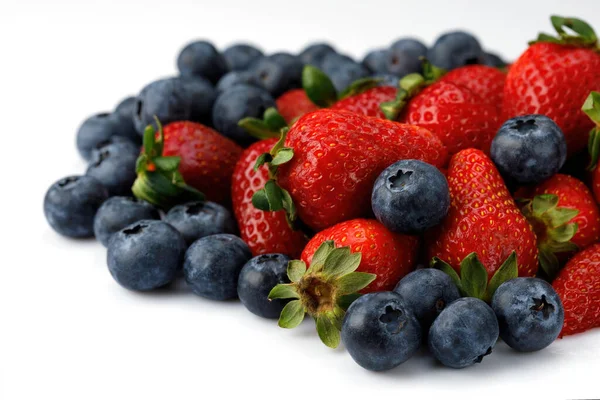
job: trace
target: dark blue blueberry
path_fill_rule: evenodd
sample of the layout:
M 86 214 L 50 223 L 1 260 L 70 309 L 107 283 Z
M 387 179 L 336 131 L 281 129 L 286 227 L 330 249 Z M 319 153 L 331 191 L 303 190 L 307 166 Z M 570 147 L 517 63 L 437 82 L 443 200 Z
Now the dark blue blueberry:
M 170 209 L 163 220 L 170 224 L 180 232 L 188 245 L 203 237 L 223 233 L 230 233 L 232 234 L 236 232 L 236 224 L 229 210 L 222 206 L 213 202 L 207 201 L 205 202 L 199 201 L 176 206 Z
M 167 223 L 154 220 L 142 220 L 132 224 L 112 235 L 109 241 L 107 261 L 109 270 L 114 279 L 122 286 L 130 290 L 145 291 L 155 289 L 169 284 L 175 277 L 176 273 L 181 266 L 186 247 L 185 242 L 177 230 Z
M 231 71 L 226 74 L 221 78 L 217 84 L 216 89 L 218 93 L 225 91 L 236 85 L 244 84 L 260 86 L 255 80 L 253 75 L 247 71 Z
M 313 43 L 300 52 L 299 56 L 303 64 L 307 64 L 312 65 L 318 68 L 322 68 L 322 63 L 326 55 L 332 53 L 336 53 L 336 51 L 333 47 L 326 43 Z
M 372 73 L 381 73 L 383 74 L 388 72 L 387 63 L 388 63 L 389 51 L 386 49 L 376 49 L 378 50 L 373 50 L 366 54 L 366 55 L 363 59 L 362 64 Z
M 550 345 L 558 336 L 563 326 L 564 318 L 564 309 L 559 296 L 550 284 L 543 280 L 535 278 L 517 278 L 506 282 L 499 286 L 492 299 L 492 307 L 498 319 L 501 338 L 513 349 L 524 352 L 538 351 Z
M 418 40 L 410 38 L 403 38 L 405 39 L 400 39 L 393 43 L 388 53 L 387 72 L 396 76 L 401 77 L 411 73 L 420 72 L 422 63 L 420 57 L 426 57 L 428 48 L 423 43 Z
M 295 77 L 292 75 L 293 71 L 291 70 L 287 70 L 281 65 L 275 61 L 266 57 L 264 57 L 257 60 L 249 67 L 248 71 L 252 76 L 254 81 L 271 93 L 272 96 L 276 98 L 288 90 L 293 87 L 292 83 Z
M 212 44 L 206 41 L 197 41 L 187 44 L 181 51 L 177 59 L 177 65 L 181 75 L 188 77 L 192 76 L 205 78 L 214 84 L 228 71 L 226 60 Z
M 97 212 L 94 221 L 94 232 L 96 239 L 100 241 L 107 248 L 111 236 L 131 224 L 143 220 L 160 220 L 160 215 L 157 209 L 149 203 L 129 197 L 111 197 L 103 203 Z
M 268 58 L 281 66 L 290 76 L 290 86 L 293 88 L 298 88 L 302 87 L 302 73 L 304 65 L 299 57 L 291 54 L 283 52 L 279 52 L 268 56 Z
M 88 176 L 70 176 L 56 182 L 47 190 L 44 200 L 44 213 L 49 224 L 56 232 L 67 237 L 80 238 L 93 237 L 94 233 L 93 227 L 95 214 L 99 208 L 108 197 L 107 189 L 96 179 Z
M 111 117 L 114 119 L 119 128 L 119 134 L 132 141 L 133 143 L 141 145 L 142 141 L 142 137 L 138 133 L 134 125 L 133 117 L 136 105 L 136 96 L 128 97 L 121 101 L 116 107 Z
M 248 145 L 256 140 L 243 129 L 238 126 L 238 122 L 245 117 L 253 117 L 262 119 L 265 109 L 276 106 L 274 99 L 265 89 L 248 85 L 237 85 L 225 91 L 219 95 L 214 105 L 213 112 L 213 124 L 217 131 L 242 145 Z
M 491 149 L 491 158 L 504 176 L 510 178 L 519 183 L 526 184 L 537 183 L 547 179 L 556 174 L 566 161 L 567 149 L 565 138 L 563 133 L 553 120 L 543 115 L 526 115 L 513 118 L 505 122 L 501 127 L 492 142 Z
M 410 234 L 420 233 L 440 223 L 447 213 L 450 205 L 450 198 L 447 180 L 439 170 L 430 164 L 417 160 L 402 160 L 385 169 L 379 176 L 375 182 L 372 193 L 372 209 L 377 219 L 389 229 L 395 232 Z
M 483 358 L 491 353 L 499 335 L 498 322 L 493 310 L 484 301 L 474 298 L 461 298 L 447 306 L 434 321 L 429 332 L 428 340 L 430 349 L 435 358 L 446 366 L 454 368 L 464 368 L 481 362 Z
M 338 92 L 341 92 L 349 86 L 350 84 L 358 79 L 369 76 L 370 72 L 366 67 L 361 64 L 349 60 L 344 56 L 336 54 L 330 54 L 324 59 L 322 71 L 330 78 Z
M 249 260 L 243 267 L 239 276 L 237 290 L 238 296 L 246 308 L 256 315 L 266 318 L 279 318 L 281 312 L 288 300 L 269 300 L 268 296 L 273 287 L 278 284 L 290 282 L 287 276 L 287 267 L 290 260 L 286 255 L 280 254 L 263 254 Z
M 406 304 L 414 313 L 424 331 L 427 332 L 430 326 L 436 318 L 446 306 L 461 297 L 458 289 L 452 280 L 449 275 L 439 270 L 431 268 L 426 268 L 414 271 L 405 276 L 397 285 L 394 290 L 396 293 L 400 294 Z
M 254 61 L 263 56 L 263 52 L 254 46 L 247 44 L 236 44 L 229 47 L 223 51 L 223 56 L 230 71 L 239 71 L 246 70 Z
M 193 243 L 186 252 L 183 270 L 186 281 L 194 293 L 202 297 L 214 300 L 225 300 L 237 298 L 237 285 L 240 272 L 245 264 L 251 257 L 251 252 L 247 244 L 238 237 L 230 234 L 219 234 L 204 237 Z
M 454 31 L 441 35 L 427 53 L 428 60 L 434 65 L 447 70 L 450 70 L 467 65 L 476 64 L 480 64 L 484 62 L 484 53 L 478 40 L 472 35 L 466 32 L 460 31 Z
M 484 55 L 484 60 L 483 62 L 485 65 L 500 68 L 505 67 L 507 64 L 501 57 L 493 53 L 486 52 Z
M 85 120 L 79 128 L 76 137 L 76 143 L 79 153 L 84 159 L 89 161 L 93 149 L 97 147 L 100 144 L 116 136 L 127 136 L 125 135 L 121 135 L 119 126 L 116 122 L 116 118 L 112 117 L 111 113 L 100 113 L 92 116 Z
M 93 150 L 91 159 L 86 172 L 86 176 L 91 176 L 97 179 L 108 191 L 110 196 L 127 195 L 131 194 L 131 188 L 137 176 L 136 171 L 136 161 L 140 153 L 139 147 L 126 140 L 120 141 L 113 141 L 98 148 Z
M 344 319 L 341 334 L 342 341 L 355 362 L 367 370 L 381 371 L 393 368 L 405 362 L 417 351 L 421 344 L 421 328 L 413 313 L 406 305 L 401 296 L 394 292 L 379 292 L 367 294 L 354 301 L 348 309 Z
M 151 83 L 142 89 L 136 100 L 136 106 L 134 112 L 134 123 L 139 134 L 143 134 L 144 129 L 150 124 L 154 123 L 154 116 L 158 117 L 161 123 L 165 125 L 171 122 L 186 120 L 210 125 L 212 107 L 216 97 L 216 91 L 208 81 L 199 77 L 184 78 L 180 77 L 173 77 L 159 80 Z
M 375 74 L 370 77 L 381 80 L 380 81 L 378 85 L 379 86 L 388 86 L 397 88 L 399 85 L 400 78 L 394 75 L 388 74 Z

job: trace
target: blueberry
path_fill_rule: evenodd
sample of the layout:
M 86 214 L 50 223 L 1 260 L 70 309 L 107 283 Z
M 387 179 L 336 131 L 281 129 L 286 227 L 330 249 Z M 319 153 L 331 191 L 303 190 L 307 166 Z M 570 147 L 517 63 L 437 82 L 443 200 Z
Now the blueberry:
M 118 127 L 119 134 L 132 141 L 133 143 L 141 145 L 142 141 L 142 137 L 137 133 L 133 119 L 134 112 L 136 105 L 136 97 L 128 97 L 121 101 L 117 106 L 111 117 L 113 118 Z
M 251 45 L 247 44 L 236 44 L 229 47 L 223 51 L 223 56 L 230 71 L 239 71 L 246 70 L 254 61 L 263 56 L 262 51 Z
M 49 224 L 56 232 L 67 237 L 80 238 L 93 237 L 94 233 L 93 228 L 94 218 L 99 207 L 109 197 L 106 189 L 97 179 L 87 176 L 69 176 L 54 183 L 47 191 L 44 200 L 44 213 Z
M 100 241 L 107 248 L 111 236 L 129 225 L 142 220 L 160 220 L 160 215 L 157 209 L 149 203 L 129 197 L 120 197 L 112 197 L 105 201 L 98 210 L 95 217 L 93 226 L 96 239 Z
M 208 81 L 199 77 L 186 78 L 180 77 L 173 77 L 155 81 L 143 88 L 137 98 L 134 113 L 134 123 L 139 134 L 143 134 L 144 129 L 150 124 L 154 123 L 154 115 L 158 118 L 163 125 L 176 121 L 186 120 L 210 125 L 212 108 L 216 95 L 216 91 Z
M 420 72 L 422 63 L 420 58 L 427 56 L 427 47 L 421 42 L 415 39 L 409 38 L 403 38 L 405 39 L 400 39 L 393 43 L 388 53 L 387 72 L 396 76 L 401 77 L 411 73 Z
M 290 76 L 290 84 L 292 88 L 298 88 L 302 87 L 302 73 L 304 65 L 299 57 L 291 54 L 283 52 L 279 52 L 268 56 L 268 59 L 272 60 L 283 68 Z
M 183 270 L 186 282 L 190 285 L 193 292 L 199 296 L 214 300 L 225 300 L 237 297 L 237 285 L 240 272 L 244 265 L 252 257 L 248 245 L 238 237 L 230 234 L 217 234 L 202 238 L 193 243 L 186 252 Z
M 267 90 L 273 97 L 277 97 L 292 87 L 293 76 L 291 74 L 292 71 L 286 69 L 277 62 L 266 57 L 264 57 L 257 60 L 249 67 L 248 71 L 251 75 L 254 81 Z
M 400 78 L 394 75 L 388 74 L 375 74 L 370 77 L 381 80 L 380 81 L 378 85 L 379 86 L 384 86 L 395 87 L 395 88 L 399 87 Z
M 278 284 L 290 282 L 287 276 L 287 267 L 290 260 L 286 255 L 280 254 L 263 254 L 249 260 L 243 267 L 239 276 L 237 290 L 238 296 L 246 308 L 256 315 L 266 318 L 279 318 L 283 308 L 288 301 L 284 300 L 269 300 L 268 296 L 273 287 Z
M 313 43 L 308 46 L 300 52 L 299 56 L 303 64 L 309 64 L 314 66 L 321 69 L 321 65 L 326 55 L 332 53 L 336 53 L 336 51 L 333 47 L 326 43 Z
M 386 49 L 378 49 L 370 51 L 366 54 L 361 63 L 372 73 L 381 73 L 383 74 L 388 72 L 387 63 L 388 63 L 389 51 Z
M 276 107 L 274 99 L 265 89 L 248 85 L 237 85 L 221 93 L 214 104 L 213 113 L 213 123 L 217 131 L 242 145 L 248 145 L 256 140 L 243 129 L 237 125 L 242 118 L 249 117 L 262 118 L 265 110 L 271 107 Z
M 377 179 L 374 185 L 372 193 L 372 208 L 377 219 L 389 229 L 395 232 L 411 234 L 421 233 L 430 228 L 439 224 L 446 215 L 450 205 L 450 196 L 447 182 L 445 177 L 438 169 L 427 163 L 417 160 L 403 160 L 397 162 L 384 170 Z
M 454 31 L 441 35 L 427 53 L 427 57 L 432 64 L 446 70 L 450 70 L 467 65 L 474 64 L 480 64 L 484 62 L 484 53 L 478 40 L 472 35 L 466 32 L 460 31 Z
M 492 142 L 491 149 L 491 157 L 502 174 L 522 184 L 538 183 L 551 177 L 565 164 L 567 153 L 567 147 L 564 134 L 553 120 L 543 115 L 526 115 L 510 119 L 502 125 Z
M 180 232 L 189 246 L 196 240 L 206 236 L 222 233 L 230 233 L 232 234 L 236 232 L 236 224 L 230 212 L 225 207 L 210 201 L 203 202 L 199 201 L 176 206 L 170 209 L 163 220 L 170 224 Z
M 329 54 L 323 63 L 323 72 L 330 78 L 338 92 L 341 92 L 349 86 L 350 84 L 358 79 L 366 77 L 370 74 L 369 70 L 364 66 L 353 61 L 349 61 L 343 56 L 336 54 Z
M 77 149 L 82 157 L 86 160 L 90 159 L 92 150 L 101 143 L 106 141 L 119 134 L 119 125 L 116 124 L 116 119 L 112 117 L 110 113 L 100 113 L 92 116 L 86 119 L 79 128 L 77 133 L 76 140 Z
M 211 43 L 204 41 L 195 41 L 185 46 L 181 51 L 177 59 L 177 66 L 182 76 L 191 77 L 189 76 L 202 77 L 207 79 L 214 84 L 228 71 L 226 60 Z
M 93 150 L 91 159 L 86 172 L 86 176 L 91 176 L 99 180 L 108 191 L 110 196 L 128 195 L 131 194 L 131 188 L 137 176 L 136 171 L 136 161 L 139 155 L 140 151 L 139 147 L 126 140 L 121 141 L 112 141 L 98 148 Z
M 414 313 L 424 331 L 428 331 L 435 318 L 444 310 L 446 306 L 461 297 L 458 289 L 452 280 L 449 275 L 439 270 L 431 268 L 426 268 L 414 271 L 405 276 L 397 285 L 393 290 L 401 296 L 406 304 Z
M 109 241 L 107 261 L 109 270 L 114 279 L 122 286 L 130 290 L 145 291 L 155 289 L 166 285 L 172 281 L 181 265 L 186 248 L 184 240 L 177 230 L 165 222 L 153 220 L 142 220 L 132 224 L 112 235 Z
M 227 90 L 236 85 L 244 84 L 260 86 L 256 81 L 253 75 L 247 71 L 231 71 L 226 74 L 221 78 L 217 84 L 216 89 L 217 92 L 220 93 Z
M 493 53 L 486 52 L 484 55 L 483 60 L 483 64 L 494 67 L 499 68 L 505 67 L 507 64 L 501 57 Z
M 563 326 L 564 318 L 564 310 L 560 298 L 551 285 L 543 280 L 535 278 L 517 278 L 506 282 L 499 286 L 492 299 L 492 307 L 497 316 L 500 328 L 500 337 L 513 349 L 524 352 L 538 351 L 550 345 L 558 336 Z
M 418 349 L 421 343 L 421 328 L 417 319 L 398 294 L 393 292 L 378 292 L 367 294 L 354 301 L 348 309 L 342 325 L 341 336 L 343 342 L 354 361 L 367 370 L 380 371 L 391 369 L 407 361 Z
M 429 332 L 428 340 L 430 349 L 435 358 L 446 366 L 454 368 L 464 368 L 481 362 L 483 358 L 491 353 L 499 335 L 498 321 L 493 311 L 484 301 L 474 298 L 461 298 L 447 306 L 434 321 Z

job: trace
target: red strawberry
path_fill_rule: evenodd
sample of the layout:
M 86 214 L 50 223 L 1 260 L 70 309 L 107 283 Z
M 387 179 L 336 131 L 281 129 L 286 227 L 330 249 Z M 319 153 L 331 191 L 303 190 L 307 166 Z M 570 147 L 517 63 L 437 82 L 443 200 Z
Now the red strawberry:
M 563 328 L 560 336 L 564 336 L 583 332 L 596 327 L 600 327 L 600 244 L 596 244 L 576 254 L 567 264 L 553 284 L 562 301 L 565 312 L 565 318 Z
M 440 79 L 442 81 L 465 87 L 478 96 L 486 103 L 495 105 L 501 110 L 503 99 L 503 93 L 506 75 L 497 68 L 481 65 L 469 65 L 464 67 L 458 68 L 449 72 Z
M 255 143 L 243 151 L 234 169 L 232 181 L 232 196 L 234 213 L 239 226 L 242 239 L 249 245 L 253 255 L 269 253 L 281 253 L 297 258 L 306 244 L 306 238 L 302 232 L 292 230 L 287 223 L 285 213 L 281 211 L 275 212 L 267 212 L 256 209 L 252 204 L 252 196 L 254 192 L 263 187 L 269 178 L 266 166 L 261 167 L 258 171 L 254 171 L 253 167 L 258 156 L 271 150 L 277 139 L 267 139 Z
M 298 118 L 307 113 L 317 110 L 319 107 L 313 103 L 306 95 L 305 91 L 302 89 L 294 89 L 286 92 L 279 97 L 276 101 L 277 108 L 280 113 L 288 124 L 290 124 Z
M 387 230 L 382 224 L 375 220 L 361 219 L 354 219 L 337 224 L 316 234 L 308 243 L 302 253 L 302 260 L 307 264 L 311 263 L 313 255 L 319 246 L 326 240 L 332 240 L 336 247 L 349 246 L 352 252 L 362 252 L 362 259 L 357 271 L 376 274 L 377 278 L 362 292 L 366 293 L 376 291 L 392 290 L 399 280 L 414 269 L 416 263 L 419 241 L 418 237 L 393 233 Z
M 333 109 L 349 111 L 371 117 L 386 118 L 380 107 L 381 103 L 391 101 L 396 97 L 397 89 L 393 87 L 386 86 L 372 88 L 366 91 L 346 98 L 338 101 L 330 107 Z
M 231 176 L 236 162 L 242 152 L 242 148 L 232 141 L 210 128 L 198 123 L 183 121 L 170 123 L 164 127 L 164 156 L 177 156 L 181 157 L 179 169 L 187 184 L 204 193 L 210 200 L 221 203 L 230 203 L 231 195 Z
M 371 213 L 370 192 L 377 176 L 388 166 L 401 159 L 418 159 L 440 167 L 445 164 L 447 156 L 446 149 L 437 137 L 425 129 L 384 120 L 367 117 L 349 112 L 324 109 L 303 116 L 290 129 L 285 142 L 286 147 L 273 160 L 279 167 L 277 178 L 281 187 L 289 192 L 297 208 L 298 214 L 304 223 L 318 231 L 346 220 L 366 216 Z M 281 204 L 281 200 L 265 202 L 265 196 L 275 192 L 272 190 L 268 193 L 261 191 L 263 209 L 282 209 L 270 207 L 276 203 Z
M 428 237 L 428 249 L 429 257 L 437 257 L 451 265 L 456 271 L 460 271 L 462 261 L 472 253 L 476 253 L 487 273 L 490 280 L 512 252 L 516 250 L 519 276 L 534 276 L 538 267 L 536 237 L 531 226 L 520 212 L 492 161 L 481 150 L 465 149 L 454 155 L 451 160 L 447 175 L 452 204 L 448 214 L 443 223 L 432 231 Z
M 594 125 L 580 108 L 591 90 L 600 90 L 600 54 L 598 41 L 592 29 L 582 21 L 571 18 L 552 17 L 552 21 L 560 37 L 556 39 L 542 34 L 539 39 L 527 49 L 511 67 L 507 77 L 504 93 L 503 111 L 506 118 L 529 114 L 543 114 L 553 119 L 562 130 L 566 138 L 569 154 L 574 154 L 583 149 L 587 143 L 589 131 Z M 565 33 L 562 27 L 566 27 L 581 35 L 572 36 Z

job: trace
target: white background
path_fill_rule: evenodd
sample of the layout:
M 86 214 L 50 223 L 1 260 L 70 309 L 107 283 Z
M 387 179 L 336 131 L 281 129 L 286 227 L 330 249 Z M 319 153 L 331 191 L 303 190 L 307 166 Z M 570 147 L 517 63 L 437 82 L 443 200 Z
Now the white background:
M 294 332 L 277 328 L 274 322 L 253 317 L 238 302 L 216 303 L 195 297 L 184 289 L 148 294 L 130 293 L 114 283 L 105 266 L 105 251 L 97 242 L 62 239 L 47 226 L 41 209 L 45 188 L 64 175 L 83 172 L 85 166 L 75 151 L 74 135 L 80 121 L 89 114 L 112 108 L 123 97 L 137 92 L 147 82 L 175 72 L 174 60 L 179 48 L 192 38 L 209 38 L 221 47 L 241 39 L 261 43 L 266 51 L 298 50 L 309 40 L 328 37 L 340 50 L 359 57 L 370 47 L 385 46 L 400 36 L 411 34 L 430 42 L 443 30 L 464 26 L 479 35 L 484 45 L 514 60 L 539 30 L 550 31 L 548 16 L 552 13 L 584 17 L 600 30 L 600 3 L 596 1 L 368 1 L 262 1 L 24 1 L 0 1 L 0 326 L 0 399 L 105 399 L 274 398 L 279 395 L 293 398 L 423 398 L 599 398 L 600 330 L 565 339 L 536 354 L 516 354 L 501 344 L 481 365 L 465 370 L 449 370 L 436 365 L 427 355 L 420 355 L 389 373 L 371 373 L 360 369 L 342 349 L 331 351 L 319 343 L 310 320 Z

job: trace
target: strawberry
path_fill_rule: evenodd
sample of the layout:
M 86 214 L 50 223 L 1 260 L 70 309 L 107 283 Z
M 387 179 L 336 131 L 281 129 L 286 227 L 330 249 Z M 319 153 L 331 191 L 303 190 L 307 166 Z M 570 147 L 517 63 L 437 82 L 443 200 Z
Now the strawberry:
M 536 232 L 538 247 L 540 251 L 540 263 L 549 280 L 553 279 L 559 271 L 559 258 L 565 260 L 569 255 L 564 252 L 572 252 L 578 249 L 583 249 L 600 240 L 600 211 L 591 192 L 584 183 L 573 177 L 561 174 L 557 174 L 551 178 L 533 188 L 521 189 L 515 193 L 515 197 L 533 199 L 532 201 L 528 201 L 522 211 L 528 219 Z M 555 253 L 559 255 L 558 259 Z
M 351 251 L 362 253 L 362 260 L 357 271 L 375 274 L 377 277 L 374 282 L 365 289 L 363 293 L 392 290 L 399 281 L 403 277 L 414 269 L 416 262 L 419 243 L 419 237 L 393 233 L 388 230 L 376 220 L 364 219 L 354 219 L 337 224 L 318 233 L 309 241 L 304 250 L 301 258 L 306 264 L 310 264 L 314 253 L 323 242 L 329 240 L 333 241 L 336 247 L 349 246 Z
M 511 67 L 507 76 L 504 94 L 503 112 L 506 118 L 529 114 L 543 114 L 553 119 L 562 130 L 567 141 L 568 153 L 572 155 L 583 149 L 587 142 L 587 133 L 594 125 L 580 108 L 591 90 L 598 90 L 600 86 L 600 48 L 596 35 L 590 26 L 578 19 L 552 16 L 552 23 L 559 34 L 559 38 L 541 34 Z M 573 31 L 578 35 L 572 36 L 565 32 L 564 27 Z
M 396 97 L 397 89 L 389 86 L 384 86 L 382 87 L 375 87 L 365 91 L 338 101 L 331 106 L 331 109 L 351 111 L 352 112 L 371 117 L 386 118 L 380 107 L 381 103 L 391 101 Z
M 232 141 L 207 126 L 197 123 L 185 121 L 169 123 L 164 128 L 164 156 L 176 156 L 182 158 L 179 167 L 179 171 L 187 183 L 205 194 L 208 199 L 219 203 L 228 204 L 231 200 L 231 176 L 236 162 L 242 152 L 242 148 Z
M 460 272 L 465 280 L 466 267 L 480 277 L 475 288 L 469 287 L 464 288 L 467 292 L 475 290 L 479 295 L 484 295 L 488 279 L 491 289 L 484 297 L 490 296 L 497 285 L 506 271 L 515 276 L 517 271 L 511 272 L 512 253 L 516 251 L 516 263 L 519 276 L 534 276 L 538 267 L 538 252 L 536 246 L 536 237 L 531 226 L 520 212 L 492 161 L 481 150 L 467 149 L 459 152 L 452 157 L 447 174 L 451 201 L 450 209 L 443 223 L 428 234 L 428 255 L 444 261 L 456 271 L 449 269 L 451 275 Z
M 262 167 L 256 171 L 252 170 L 259 155 L 269 151 L 278 139 L 267 139 L 255 143 L 243 151 L 235 167 L 232 178 L 232 190 L 233 210 L 240 229 L 241 237 L 248 245 L 254 255 L 269 253 L 282 253 L 292 257 L 298 257 L 307 242 L 303 232 L 292 230 L 286 220 L 286 216 L 283 211 L 273 212 L 267 212 L 256 209 L 252 204 L 252 195 L 268 181 L 269 175 L 266 167 Z
M 418 159 L 439 167 L 445 164 L 447 156 L 445 147 L 437 137 L 427 130 L 422 128 L 364 116 L 346 111 L 322 109 L 301 117 L 288 131 L 284 147 L 275 148 L 258 162 L 271 161 L 272 177 L 279 182 L 280 187 L 272 181 L 268 182 L 264 189 L 255 194 L 255 205 L 264 210 L 277 210 L 285 208 L 293 219 L 296 209 L 301 220 L 317 232 L 342 221 L 371 215 L 370 194 L 376 177 L 388 166 L 401 159 Z
M 506 75 L 498 69 L 489 66 L 481 65 L 469 65 L 464 67 L 458 68 L 451 71 L 444 75 L 440 80 L 446 82 L 452 83 L 459 86 L 465 87 L 478 96 L 486 103 L 496 105 L 500 110 L 503 102 L 503 93 Z
M 565 314 L 564 324 L 560 336 L 570 335 L 586 331 L 595 327 L 600 327 L 600 244 L 595 244 L 576 254 L 566 265 L 553 284 L 563 303 Z
M 310 100 L 303 89 L 292 89 L 281 95 L 276 101 L 277 109 L 288 124 L 290 124 L 303 115 L 310 112 L 317 110 L 319 107 Z

